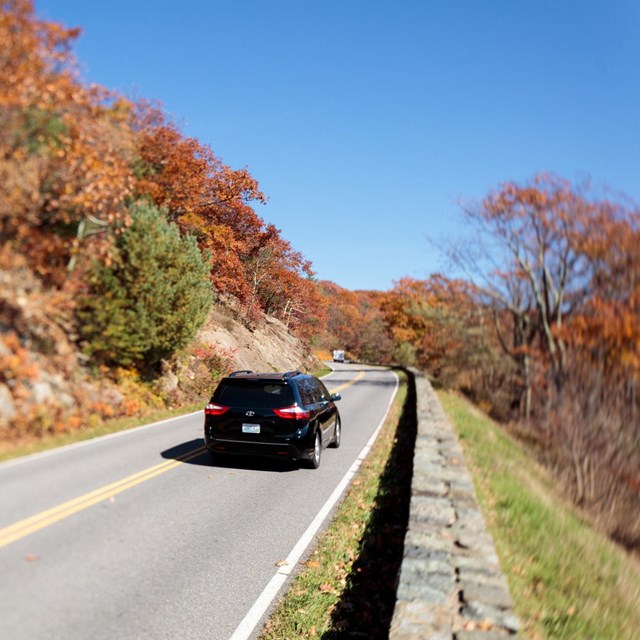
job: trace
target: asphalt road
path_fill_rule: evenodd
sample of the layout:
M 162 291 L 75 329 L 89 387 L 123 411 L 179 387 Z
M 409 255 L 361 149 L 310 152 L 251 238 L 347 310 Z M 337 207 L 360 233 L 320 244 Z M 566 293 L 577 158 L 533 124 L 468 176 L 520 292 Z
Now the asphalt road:
M 193 414 L 0 465 L 0 638 L 9 640 L 32 639 L 226 639 L 231 637 L 301 537 L 360 454 L 385 415 L 396 386 L 396 375 L 384 369 L 337 363 L 335 371 L 323 380 L 331 391 L 349 383 L 341 392 L 342 447 L 324 450 L 320 469 L 312 470 L 277 461 L 231 459 L 214 465 L 202 447 L 203 414 Z

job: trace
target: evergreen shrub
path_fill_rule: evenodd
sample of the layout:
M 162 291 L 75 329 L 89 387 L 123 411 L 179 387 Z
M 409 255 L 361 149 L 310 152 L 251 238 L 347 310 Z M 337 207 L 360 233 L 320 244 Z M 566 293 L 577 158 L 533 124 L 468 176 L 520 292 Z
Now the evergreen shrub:
M 156 368 L 160 361 L 169 357 L 190 342 L 205 321 L 213 301 L 210 279 L 210 265 L 207 256 L 201 253 L 193 236 L 181 236 L 178 227 L 168 221 L 162 211 L 149 204 L 138 204 L 132 210 L 133 223 L 124 232 L 114 237 L 115 251 L 109 265 L 94 260 L 87 273 L 87 293 L 79 300 L 77 312 L 80 333 L 84 352 L 96 362 L 112 366 L 135 367 L 140 370 Z

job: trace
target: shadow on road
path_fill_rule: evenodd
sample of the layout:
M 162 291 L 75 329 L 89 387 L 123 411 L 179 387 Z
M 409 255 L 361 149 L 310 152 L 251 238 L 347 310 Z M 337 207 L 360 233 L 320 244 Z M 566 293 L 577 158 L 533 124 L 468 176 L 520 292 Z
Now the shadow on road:
M 404 551 L 404 539 L 408 521 L 413 469 L 413 458 L 417 426 L 415 385 L 412 375 L 408 381 L 407 397 L 397 426 L 395 444 L 380 480 L 380 484 L 368 525 L 360 542 L 359 552 L 347 579 L 346 586 L 332 614 L 331 628 L 321 636 L 322 640 L 340 640 L 344 638 L 366 638 L 370 640 L 384 640 L 388 638 L 396 599 L 397 582 Z
M 247 456 L 216 454 L 212 456 L 204 447 L 204 441 L 201 437 L 183 443 L 161 452 L 162 457 L 166 459 L 179 460 L 186 464 L 201 466 L 260 471 L 281 473 L 298 470 L 301 465 L 289 460 L 276 460 L 255 456 Z M 202 454 L 191 457 L 189 455 L 194 453 L 202 448 Z

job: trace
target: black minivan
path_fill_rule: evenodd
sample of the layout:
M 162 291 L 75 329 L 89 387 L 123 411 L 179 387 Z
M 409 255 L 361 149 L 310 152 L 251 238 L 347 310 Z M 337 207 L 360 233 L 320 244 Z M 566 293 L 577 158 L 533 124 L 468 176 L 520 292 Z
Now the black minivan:
M 339 447 L 341 439 L 341 420 L 335 402 L 340 399 L 340 394 L 331 394 L 320 380 L 313 376 L 295 371 L 283 373 L 258 373 L 250 371 L 237 371 L 221 380 L 205 409 L 204 437 L 206 446 L 212 455 L 223 454 L 238 454 L 266 456 L 304 461 L 312 468 L 319 468 L 322 450 L 328 446 Z

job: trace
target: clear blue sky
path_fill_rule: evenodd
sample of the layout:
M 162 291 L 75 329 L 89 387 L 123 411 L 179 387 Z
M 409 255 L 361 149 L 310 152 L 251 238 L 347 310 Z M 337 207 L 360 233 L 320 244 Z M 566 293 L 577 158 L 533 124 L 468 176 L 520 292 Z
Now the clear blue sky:
M 459 219 L 459 200 L 475 201 L 504 180 L 524 181 L 540 170 L 554 171 L 574 181 L 588 175 L 640 201 L 640 2 L 633 0 L 231 0 L 109 0 L 35 0 L 38 16 L 84 29 L 76 49 L 86 79 L 134 96 L 158 99 L 187 134 L 209 144 L 222 161 L 236 168 L 247 166 L 270 200 L 256 210 L 264 219 L 277 225 L 293 246 L 312 261 L 319 277 L 351 289 L 388 289 L 400 276 L 424 277 L 447 266 L 427 236 L 442 244 L 465 237 Z

